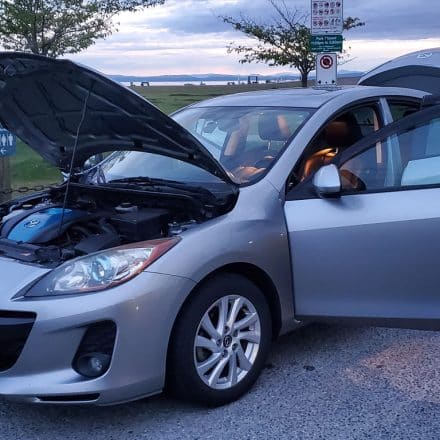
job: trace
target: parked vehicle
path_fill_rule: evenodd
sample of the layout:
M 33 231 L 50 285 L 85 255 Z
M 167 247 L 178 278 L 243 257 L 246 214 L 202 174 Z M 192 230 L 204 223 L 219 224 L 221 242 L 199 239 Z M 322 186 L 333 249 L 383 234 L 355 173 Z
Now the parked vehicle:
M 27 54 L 0 53 L 0 122 L 70 178 L 58 187 L 0 204 L 0 272 L 3 278 L 0 299 L 0 394 L 18 400 L 39 403 L 113 404 L 158 394 L 166 387 L 181 398 L 209 405 L 220 405 L 241 397 L 259 377 L 274 338 L 310 321 L 360 322 L 380 325 L 439 329 L 440 311 L 436 257 L 440 252 L 440 129 L 440 104 L 422 91 L 389 87 L 355 87 L 332 90 L 298 89 L 271 90 L 226 96 L 192 105 L 169 117 L 134 92 L 87 68 L 65 60 L 54 60 Z

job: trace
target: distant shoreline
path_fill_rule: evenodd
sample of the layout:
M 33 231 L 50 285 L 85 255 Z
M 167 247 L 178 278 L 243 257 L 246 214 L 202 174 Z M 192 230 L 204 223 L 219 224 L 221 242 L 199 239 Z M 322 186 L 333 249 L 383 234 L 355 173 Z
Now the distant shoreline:
M 285 73 L 276 75 L 261 75 L 257 74 L 249 75 L 225 75 L 217 74 L 195 75 L 161 75 L 155 76 L 115 75 L 108 75 L 109 78 L 126 85 L 133 85 L 137 86 L 143 84 L 153 86 L 160 86 L 195 85 L 247 85 L 249 79 L 253 84 L 257 79 L 259 84 L 271 83 L 275 84 L 299 81 L 300 77 L 296 74 Z M 358 78 L 362 76 L 363 72 L 341 70 L 337 75 L 341 78 Z M 315 76 L 313 72 L 309 78 L 313 80 Z
M 194 86 L 222 86 L 231 85 L 229 86 L 238 85 L 248 85 L 247 81 L 188 81 L 122 81 L 121 83 L 128 86 L 141 86 L 143 82 L 145 86 L 187 86 L 189 87 Z M 277 84 L 290 83 L 298 80 L 290 80 L 288 81 L 259 81 L 258 84 Z
M 130 86 L 141 87 L 139 86 L 152 87 L 198 87 L 221 86 L 232 86 L 230 87 L 248 85 L 247 81 L 240 80 L 240 82 L 236 81 L 118 81 L 125 86 Z M 279 81 L 269 80 L 271 81 L 260 80 L 254 85 L 277 85 L 281 86 L 285 85 L 287 86 L 296 83 L 300 83 L 300 79 L 290 79 L 292 80 Z M 339 76 L 340 82 L 344 84 L 356 84 L 362 75 L 358 74 L 359 75 L 343 75 Z M 309 81 L 314 81 L 314 76 L 309 77 Z

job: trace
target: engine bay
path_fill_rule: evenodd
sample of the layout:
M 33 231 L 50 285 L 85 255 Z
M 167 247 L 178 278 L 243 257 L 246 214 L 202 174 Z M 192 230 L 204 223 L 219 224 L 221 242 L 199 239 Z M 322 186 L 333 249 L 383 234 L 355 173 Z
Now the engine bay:
M 69 193 L 69 197 L 65 201 L 65 184 L 47 192 L 14 200 L 0 206 L 0 255 L 32 263 L 47 265 L 57 265 L 69 259 L 126 244 L 167 237 L 177 234 L 225 211 L 228 203 L 224 202 L 216 205 L 177 191 L 173 193 L 113 188 L 76 184 L 72 184 Z

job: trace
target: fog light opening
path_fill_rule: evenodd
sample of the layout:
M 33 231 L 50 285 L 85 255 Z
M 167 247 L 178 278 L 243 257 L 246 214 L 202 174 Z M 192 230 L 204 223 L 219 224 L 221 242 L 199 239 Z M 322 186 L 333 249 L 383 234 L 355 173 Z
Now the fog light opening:
M 109 370 L 114 348 L 116 336 L 116 326 L 114 322 L 110 321 L 104 321 L 89 325 L 82 339 L 72 363 L 73 369 L 79 374 L 87 378 L 96 378 L 102 376 Z
M 98 377 L 104 374 L 108 369 L 110 364 L 111 358 L 109 355 L 102 353 L 90 353 L 81 356 L 77 359 L 75 368 L 77 372 L 84 376 L 89 377 Z

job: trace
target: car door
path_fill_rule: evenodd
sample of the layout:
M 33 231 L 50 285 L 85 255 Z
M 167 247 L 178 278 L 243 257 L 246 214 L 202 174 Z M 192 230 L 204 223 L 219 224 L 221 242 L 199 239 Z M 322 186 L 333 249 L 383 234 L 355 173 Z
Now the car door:
M 313 189 L 313 179 L 309 179 L 289 191 L 286 196 L 285 213 L 290 241 L 294 288 L 294 297 L 297 320 L 354 320 L 381 325 L 420 328 L 440 328 L 440 104 L 408 116 L 365 138 L 348 149 L 334 161 L 342 181 L 341 191 L 334 197 L 320 198 Z M 371 156 L 377 158 L 376 169 L 372 169 Z

